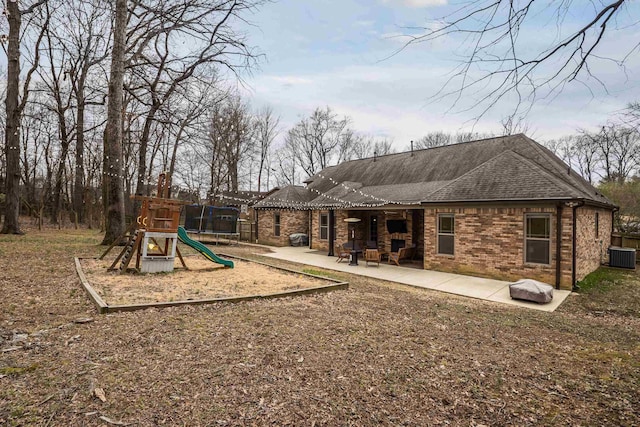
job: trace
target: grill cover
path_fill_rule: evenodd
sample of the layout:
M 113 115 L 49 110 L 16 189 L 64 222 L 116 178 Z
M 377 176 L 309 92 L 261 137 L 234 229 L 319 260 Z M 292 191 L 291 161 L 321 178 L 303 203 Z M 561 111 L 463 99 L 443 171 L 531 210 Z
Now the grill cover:
M 553 286 L 531 279 L 522 279 L 509 285 L 510 293 L 511 298 L 535 302 L 543 304 L 550 302 L 553 298 Z
M 308 245 L 308 235 L 303 233 L 294 233 L 289 236 L 291 246 L 304 246 Z

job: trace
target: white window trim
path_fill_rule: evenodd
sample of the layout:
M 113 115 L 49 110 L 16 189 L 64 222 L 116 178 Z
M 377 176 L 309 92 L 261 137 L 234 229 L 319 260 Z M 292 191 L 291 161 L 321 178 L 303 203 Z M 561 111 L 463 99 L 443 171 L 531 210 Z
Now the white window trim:
M 524 246 L 523 250 L 524 262 L 527 265 L 537 265 L 550 266 L 552 257 L 551 250 L 552 246 L 551 245 L 552 232 L 551 215 L 550 213 L 525 213 L 524 222 Z M 527 240 L 544 241 L 548 242 L 549 247 L 548 254 L 548 261 L 545 263 L 541 263 L 527 260 Z M 543 238 L 527 237 L 528 218 L 546 218 L 549 223 L 549 238 Z
M 318 221 L 319 234 L 318 236 L 319 240 L 324 241 L 328 241 L 329 233 L 329 214 L 327 213 L 320 212 L 318 218 L 319 223 Z M 322 225 L 322 215 L 326 216 L 327 220 L 327 225 L 325 226 Z M 322 236 L 322 229 L 326 227 L 326 236 L 328 237 L 324 238 Z
M 275 238 L 276 237 L 280 237 L 281 235 L 281 225 L 282 227 L 281 220 L 281 212 L 274 212 L 274 230 L 273 230 Z M 276 215 L 279 219 L 278 224 L 277 223 L 278 230 L 278 234 L 276 234 Z

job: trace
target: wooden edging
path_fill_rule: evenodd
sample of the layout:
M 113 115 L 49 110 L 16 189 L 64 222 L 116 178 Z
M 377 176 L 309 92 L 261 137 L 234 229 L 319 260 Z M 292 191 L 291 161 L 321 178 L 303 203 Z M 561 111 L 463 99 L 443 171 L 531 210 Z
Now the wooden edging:
M 85 290 L 101 314 L 117 312 L 133 311 L 151 308 L 162 308 L 189 305 L 199 305 L 219 303 L 225 302 L 230 303 L 235 303 L 260 299 L 270 299 L 313 294 L 330 292 L 336 290 L 343 290 L 348 289 L 348 282 L 344 282 L 331 278 L 311 274 L 293 270 L 239 257 L 223 255 L 227 257 L 255 263 L 291 273 L 303 275 L 332 282 L 335 284 L 268 294 L 261 294 L 238 297 L 230 297 L 194 300 L 185 300 L 169 302 L 144 303 L 140 304 L 122 305 L 108 305 L 91 286 L 83 272 L 80 262 L 81 258 L 75 257 L 76 270 L 83 286 Z
M 91 299 L 98 309 L 99 313 L 107 313 L 108 305 L 102 299 L 89 283 L 82 269 L 80 262 L 81 258 L 75 257 L 74 260 L 75 260 L 76 270 L 81 281 L 83 287 Z

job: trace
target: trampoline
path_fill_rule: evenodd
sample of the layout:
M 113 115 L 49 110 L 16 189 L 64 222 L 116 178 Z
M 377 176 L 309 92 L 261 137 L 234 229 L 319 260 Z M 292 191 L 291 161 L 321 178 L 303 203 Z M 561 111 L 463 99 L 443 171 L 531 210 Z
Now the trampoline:
M 237 223 L 240 211 L 236 208 L 232 207 L 223 207 L 204 205 L 188 205 L 183 208 L 182 222 L 184 228 L 187 232 L 214 238 L 217 241 L 224 239 L 238 243 L 240 234 L 237 231 Z

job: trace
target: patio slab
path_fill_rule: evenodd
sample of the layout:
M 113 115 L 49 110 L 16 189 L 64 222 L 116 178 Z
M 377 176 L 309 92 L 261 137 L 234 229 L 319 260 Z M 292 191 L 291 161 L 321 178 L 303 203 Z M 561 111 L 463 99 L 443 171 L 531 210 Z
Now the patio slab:
M 554 289 L 554 298 L 549 304 L 541 304 L 511 299 L 509 295 L 509 282 L 463 275 L 384 264 L 366 266 L 365 261 L 360 261 L 358 266 L 351 266 L 346 262 L 336 263 L 336 258 L 327 256 L 325 252 L 313 250 L 303 247 L 269 247 L 274 252 L 261 255 L 336 271 L 344 272 L 393 282 L 428 289 L 479 299 L 549 312 L 553 312 L 567 297 L 572 292 Z

